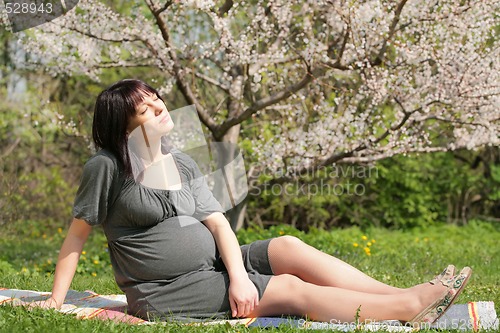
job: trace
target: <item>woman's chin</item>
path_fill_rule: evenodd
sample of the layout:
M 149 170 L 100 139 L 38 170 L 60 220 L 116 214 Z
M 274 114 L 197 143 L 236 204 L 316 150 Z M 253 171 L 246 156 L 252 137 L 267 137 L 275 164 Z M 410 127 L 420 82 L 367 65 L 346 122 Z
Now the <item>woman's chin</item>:
M 172 131 L 172 130 L 174 127 L 174 123 L 171 121 L 170 121 L 166 123 L 164 127 L 165 129 L 165 134 L 167 134 Z

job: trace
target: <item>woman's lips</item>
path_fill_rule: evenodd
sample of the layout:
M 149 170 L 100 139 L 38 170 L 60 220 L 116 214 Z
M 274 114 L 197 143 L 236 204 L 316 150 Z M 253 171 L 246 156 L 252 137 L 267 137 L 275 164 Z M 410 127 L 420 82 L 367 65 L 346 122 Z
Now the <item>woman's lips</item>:
M 167 113 L 160 121 L 160 123 L 167 123 L 170 119 L 169 115 Z

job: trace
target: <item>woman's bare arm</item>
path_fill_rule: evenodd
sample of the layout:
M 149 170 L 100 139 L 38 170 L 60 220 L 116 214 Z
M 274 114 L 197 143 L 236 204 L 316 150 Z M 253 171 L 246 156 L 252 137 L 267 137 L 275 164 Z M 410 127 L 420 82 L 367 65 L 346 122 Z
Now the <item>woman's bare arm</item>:
M 229 298 L 233 317 L 243 317 L 252 312 L 259 302 L 259 296 L 256 287 L 249 279 L 243 263 L 241 252 L 236 236 L 232 230 L 228 221 L 222 213 L 213 213 L 203 222 L 213 235 L 217 245 L 218 250 L 225 265 L 230 279 Z
M 39 304 L 44 307 L 57 308 L 61 308 L 75 273 L 79 258 L 85 243 L 92 229 L 93 228 L 83 220 L 77 219 L 73 219 L 65 239 L 60 250 L 56 267 L 52 292 L 52 297 L 43 303 Z

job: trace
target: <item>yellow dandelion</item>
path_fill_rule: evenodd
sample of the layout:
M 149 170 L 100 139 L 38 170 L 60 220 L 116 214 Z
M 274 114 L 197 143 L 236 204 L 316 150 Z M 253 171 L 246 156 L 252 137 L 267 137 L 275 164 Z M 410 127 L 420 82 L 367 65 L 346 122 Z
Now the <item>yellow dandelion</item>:
M 284 231 L 280 230 L 279 233 L 279 235 L 283 235 L 286 233 Z
M 360 245 L 357 243 L 353 243 L 354 248 L 355 247 L 358 247 Z
M 365 253 L 369 256 L 371 255 L 371 252 L 369 248 L 367 247 L 364 248 Z
M 368 237 L 364 235 L 360 238 L 363 238 L 361 239 L 365 241 L 369 238 Z
M 85 255 L 86 253 L 86 251 L 82 251 L 82 255 Z
M 52 264 L 52 260 L 50 259 L 48 259 L 47 262 L 47 264 Z
M 60 227 L 57 229 L 58 233 L 62 233 L 62 231 L 63 231 L 61 227 Z
M 372 239 L 371 242 L 374 243 L 376 242 L 375 239 Z
M 371 242 L 367 242 L 366 246 L 368 247 L 372 246 L 372 243 Z
M 45 235 L 44 233 L 42 236 L 43 239 L 46 239 L 47 237 L 46 233 Z
M 91 274 L 94 278 L 95 276 L 96 278 L 97 274 L 96 272 L 92 272 Z
M 93 262 L 96 266 L 97 265 L 99 264 L 99 260 L 93 260 Z

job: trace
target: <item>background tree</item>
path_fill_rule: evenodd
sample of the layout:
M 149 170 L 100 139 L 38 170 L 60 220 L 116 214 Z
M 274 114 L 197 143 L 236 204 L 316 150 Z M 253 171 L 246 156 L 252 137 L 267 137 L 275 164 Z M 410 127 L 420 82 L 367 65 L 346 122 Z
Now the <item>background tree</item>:
M 257 188 L 265 185 L 264 181 L 285 181 L 291 177 L 337 163 L 367 163 L 404 153 L 445 151 L 499 144 L 499 86 L 498 2 L 493 0 L 435 1 L 304 1 L 161 1 L 128 1 L 126 7 L 108 6 L 98 1 L 81 1 L 78 7 L 59 19 L 19 34 L 19 44 L 31 57 L 17 66 L 38 66 L 56 75 L 74 73 L 96 79 L 104 68 L 146 67 L 156 74 L 150 81 L 169 97 L 169 108 L 193 103 L 212 140 L 241 143 L 247 150 L 247 160 L 252 162 L 248 177 Z M 242 216 L 242 210 L 235 210 L 235 216 Z

